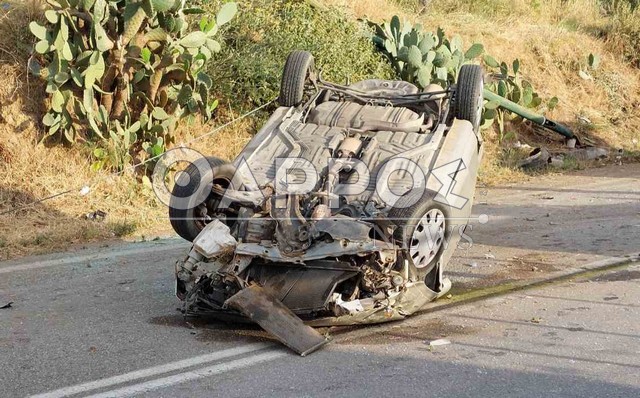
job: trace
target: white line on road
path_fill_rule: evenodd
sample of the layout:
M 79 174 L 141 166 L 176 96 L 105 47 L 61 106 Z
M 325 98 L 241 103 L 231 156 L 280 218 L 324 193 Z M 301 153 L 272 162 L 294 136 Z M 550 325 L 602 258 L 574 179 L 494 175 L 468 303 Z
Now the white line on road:
M 195 380 L 226 372 L 233 370 L 251 366 L 259 363 L 269 361 L 287 355 L 284 351 L 270 351 L 264 353 L 215 365 L 201 369 L 186 372 L 153 380 L 90 396 L 86 398 L 119 398 L 132 396 L 141 393 L 168 387 L 186 382 Z
M 150 252 L 161 252 L 185 248 L 189 245 L 185 243 L 173 243 L 168 245 L 159 245 L 131 248 L 133 249 L 118 249 L 97 253 L 73 256 L 50 260 L 40 261 L 4 267 L 0 267 L 0 274 L 8 273 L 18 271 L 37 269 L 61 265 L 69 265 L 93 260 L 106 259 L 110 259 L 118 257 L 138 255 Z
M 162 365 L 134 371 L 120 375 L 93 381 L 68 387 L 37 395 L 31 396 L 31 398 L 58 398 L 86 392 L 119 384 L 133 381 L 148 377 L 162 374 L 181 369 L 247 353 L 273 346 L 262 343 L 256 343 L 230 349 L 223 350 L 212 353 Z

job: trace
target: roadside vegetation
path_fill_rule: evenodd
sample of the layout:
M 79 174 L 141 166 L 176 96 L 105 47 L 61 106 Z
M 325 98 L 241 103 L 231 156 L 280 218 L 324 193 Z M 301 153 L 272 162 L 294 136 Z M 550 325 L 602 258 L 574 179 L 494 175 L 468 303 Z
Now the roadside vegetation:
M 139 144 L 138 153 L 155 153 L 169 146 L 186 142 L 276 97 L 285 56 L 293 49 L 311 50 L 327 78 L 339 81 L 395 76 L 393 68 L 367 37 L 366 20 L 381 23 L 397 15 L 402 22 L 420 23 L 426 33 L 442 28 L 448 37 L 459 36 L 466 52 L 473 43 L 482 43 L 483 53 L 507 65 L 511 75 L 517 58 L 519 78 L 533 86 L 541 99 L 536 108 L 569 127 L 596 145 L 622 149 L 632 156 L 640 151 L 640 13 L 637 1 L 607 0 L 458 0 L 332 0 L 296 1 L 238 0 L 238 14 L 215 33 L 221 50 L 212 54 L 205 69 L 212 83 L 207 106 L 218 100 L 209 120 L 191 113 L 178 122 L 170 142 L 163 140 L 161 148 Z M 137 172 L 111 173 L 137 157 L 113 165 L 105 141 L 81 135 L 82 139 L 69 140 L 57 132 L 43 141 L 49 130 L 42 120 L 51 107 L 43 82 L 27 70 L 33 47 L 39 40 L 28 30 L 31 20 L 46 25 L 43 0 L 7 0 L 0 3 L 0 136 L 0 214 L 60 192 L 70 193 L 0 216 L 0 259 L 126 236 L 149 238 L 171 232 L 164 207 L 155 200 L 150 184 Z M 515 166 L 521 154 L 515 146 L 518 142 L 560 150 L 559 136 L 508 119 L 503 123 L 484 130 L 487 151 L 480 177 L 482 184 L 497 184 L 530 177 Z M 191 145 L 200 152 L 228 159 L 233 158 L 268 115 L 269 109 Z M 214 18 L 226 1 L 193 1 L 194 6 L 204 7 L 205 17 Z M 201 30 L 201 15 L 189 16 L 190 29 Z M 569 161 L 568 169 L 581 167 Z
M 392 77 L 391 67 L 373 47 L 368 36 L 368 27 L 352 18 L 341 9 L 324 6 L 319 2 L 281 0 L 253 0 L 240 3 L 240 17 L 233 20 L 225 30 L 226 45 L 219 57 L 215 58 L 208 69 L 216 84 L 215 91 L 229 102 L 234 110 L 246 110 L 265 103 L 276 98 L 278 94 L 284 61 L 290 52 L 297 49 L 304 49 L 313 53 L 316 65 L 322 69 L 324 78 L 339 82 L 356 81 L 373 76 L 388 78 Z M 202 2 L 205 8 L 212 11 L 218 9 L 223 2 L 217 0 Z

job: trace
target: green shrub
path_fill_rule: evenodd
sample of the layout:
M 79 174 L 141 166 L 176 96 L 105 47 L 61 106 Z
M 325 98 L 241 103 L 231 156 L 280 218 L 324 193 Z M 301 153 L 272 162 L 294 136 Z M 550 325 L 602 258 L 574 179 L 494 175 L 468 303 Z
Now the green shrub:
M 68 142 L 85 141 L 97 143 L 98 147 L 93 152 L 96 167 L 111 167 L 120 169 L 133 159 L 133 155 L 143 149 L 151 156 L 160 155 L 172 140 L 173 131 L 180 118 L 197 113 L 209 118 L 217 103 L 208 96 L 214 81 L 203 71 L 207 63 L 220 48 L 220 44 L 214 39 L 220 26 L 230 21 L 236 12 L 236 3 L 228 3 L 221 9 L 216 18 L 202 18 L 197 29 L 189 29 L 186 14 L 202 14 L 204 10 L 185 7 L 186 1 L 166 0 L 46 0 L 51 7 L 43 13 L 47 21 L 44 26 L 35 21 L 30 24 L 31 33 L 38 38 L 34 48 L 38 56 L 30 65 L 32 72 L 45 79 L 51 107 L 41 121 L 48 129 L 47 136 L 61 134 Z
M 117 237 L 124 237 L 133 234 L 137 229 L 137 225 L 133 222 L 132 222 L 126 220 L 110 223 L 109 226 L 113 234 Z
M 366 24 L 352 20 L 341 11 L 333 8 L 315 5 L 304 1 L 282 0 L 255 0 L 240 3 L 239 17 L 230 23 L 224 33 L 226 44 L 221 56 L 212 62 L 208 70 L 216 83 L 215 90 L 234 105 L 246 109 L 274 99 L 278 94 L 283 65 L 289 52 L 297 49 L 310 51 L 315 57 L 316 66 L 322 69 L 324 78 L 343 83 L 348 77 L 353 81 L 374 77 L 385 78 L 392 76 L 390 68 L 378 53 L 370 46 L 369 30 Z M 220 1 L 203 2 L 205 8 L 218 8 Z

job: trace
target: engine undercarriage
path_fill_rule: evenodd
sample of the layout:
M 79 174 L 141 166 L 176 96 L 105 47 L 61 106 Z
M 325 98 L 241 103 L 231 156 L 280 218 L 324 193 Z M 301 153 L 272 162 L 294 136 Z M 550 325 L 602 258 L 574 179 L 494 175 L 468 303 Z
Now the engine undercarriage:
M 450 92 L 436 86 L 432 92 L 420 92 L 410 83 L 373 80 L 346 87 L 317 81 L 316 94 L 304 105 L 278 108 L 233 163 L 211 168 L 212 175 L 200 177 L 213 182 L 209 196 L 193 212 L 203 226 L 193 237 L 193 246 L 188 256 L 176 263 L 177 296 L 183 301 L 185 315 L 210 315 L 226 319 L 247 319 L 257 323 L 302 355 L 326 343 L 325 339 L 309 326 L 351 325 L 399 320 L 418 311 L 450 289 L 450 282 L 441 274 L 458 241 L 446 221 L 450 217 L 463 220 L 470 215 L 471 201 L 482 143 L 470 122 L 453 119 L 448 115 Z

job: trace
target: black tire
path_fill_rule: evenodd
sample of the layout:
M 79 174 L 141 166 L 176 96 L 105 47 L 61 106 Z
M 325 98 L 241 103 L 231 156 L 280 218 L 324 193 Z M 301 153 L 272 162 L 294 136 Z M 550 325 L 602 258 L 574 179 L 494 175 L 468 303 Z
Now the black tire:
M 429 190 L 416 190 L 408 193 L 401 197 L 389 212 L 387 217 L 396 227 L 394 234 L 394 239 L 402 245 L 403 249 L 407 250 L 409 256 L 416 267 L 416 271 L 421 278 L 425 278 L 434 268 L 437 264 L 445 247 L 445 243 L 447 238 L 446 223 L 443 226 L 444 230 L 441 244 L 435 252 L 432 260 L 420 267 L 415 264 L 421 259 L 411 258 L 410 249 L 414 232 L 422 218 L 432 210 L 436 209 L 443 214 L 445 221 L 449 215 L 447 207 L 435 200 L 437 193 Z
M 479 131 L 481 120 L 483 104 L 483 92 L 484 86 L 483 77 L 484 73 L 482 67 L 478 65 L 463 65 L 458 76 L 457 87 L 455 102 L 455 117 L 460 120 L 467 120 L 471 123 L 476 133 Z
M 175 232 L 184 239 L 189 241 L 193 241 L 207 224 L 198 212 L 203 210 L 202 205 L 206 207 L 211 199 L 212 192 L 204 201 L 197 203 L 193 203 L 193 207 L 186 209 L 175 206 L 177 200 L 191 196 L 199 188 L 201 181 L 201 177 L 197 166 L 191 163 L 184 171 L 185 175 L 179 177 L 173 189 L 169 209 L 169 215 L 171 224 Z M 215 157 L 207 157 L 206 159 L 213 172 L 210 176 L 211 180 L 204 183 L 212 185 L 214 181 L 224 184 L 225 181 L 231 182 L 236 169 L 231 165 L 224 161 Z M 184 184 L 179 184 L 180 180 L 185 181 L 188 175 L 188 183 Z
M 297 50 L 290 53 L 287 59 L 284 67 L 278 101 L 282 106 L 291 107 L 300 105 L 304 98 L 306 84 L 310 73 L 314 67 L 314 59 L 311 53 L 304 51 Z

